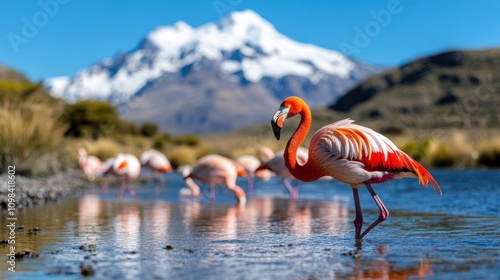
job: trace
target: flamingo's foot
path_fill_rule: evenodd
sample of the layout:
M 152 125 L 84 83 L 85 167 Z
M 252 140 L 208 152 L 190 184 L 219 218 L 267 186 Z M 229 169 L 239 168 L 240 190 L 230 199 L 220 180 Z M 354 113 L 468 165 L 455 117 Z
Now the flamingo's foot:
M 136 197 L 137 195 L 137 193 L 133 187 L 129 186 L 129 193 L 132 197 Z
M 193 191 L 189 188 L 182 188 L 179 192 L 180 195 L 184 197 L 194 196 Z

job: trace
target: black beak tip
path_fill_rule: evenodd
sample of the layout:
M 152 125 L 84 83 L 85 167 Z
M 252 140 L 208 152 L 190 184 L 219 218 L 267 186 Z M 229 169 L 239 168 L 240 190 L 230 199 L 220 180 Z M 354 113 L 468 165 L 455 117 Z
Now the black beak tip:
M 275 136 L 278 141 L 280 139 L 280 135 L 281 127 L 280 127 L 273 121 L 271 121 L 272 128 Z

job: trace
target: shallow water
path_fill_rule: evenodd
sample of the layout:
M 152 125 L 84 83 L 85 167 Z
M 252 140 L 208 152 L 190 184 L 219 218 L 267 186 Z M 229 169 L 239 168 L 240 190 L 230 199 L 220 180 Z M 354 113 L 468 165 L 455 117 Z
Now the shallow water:
M 205 197 L 199 201 L 181 198 L 178 194 L 183 185 L 182 179 L 174 174 L 167 175 L 168 186 L 162 186 L 159 193 L 155 191 L 155 183 L 138 188 L 138 197 L 132 200 L 127 193 L 123 199 L 116 198 L 116 185 L 104 194 L 99 185 L 74 197 L 56 203 L 19 210 L 17 224 L 25 228 L 16 232 L 16 252 L 27 248 L 37 254 L 16 260 L 16 273 L 9 272 L 5 261 L 1 265 L 0 278 L 23 279 L 82 279 L 82 264 L 92 268 L 97 279 L 248 279 L 498 279 L 500 275 L 500 239 L 499 222 L 500 172 L 496 170 L 447 171 L 437 170 L 432 172 L 442 187 L 444 193 L 422 188 L 415 179 L 398 180 L 373 186 L 391 213 L 389 219 L 377 227 L 359 243 L 354 241 L 354 209 L 351 190 L 347 185 L 332 181 L 321 181 L 309 184 L 299 183 L 299 201 L 291 202 L 280 180 L 275 178 L 267 182 L 257 181 L 253 192 L 245 206 L 236 206 L 234 196 L 224 188 L 218 188 L 214 203 Z M 360 189 L 361 203 L 366 225 L 378 217 L 377 207 L 366 190 Z M 0 240 L 8 238 L 6 210 L 0 214 Z M 8 246 L 0 245 L 1 259 L 7 260 Z M 34 234 L 28 231 L 38 226 L 43 230 Z M 238 184 L 246 187 L 246 179 L 239 179 Z

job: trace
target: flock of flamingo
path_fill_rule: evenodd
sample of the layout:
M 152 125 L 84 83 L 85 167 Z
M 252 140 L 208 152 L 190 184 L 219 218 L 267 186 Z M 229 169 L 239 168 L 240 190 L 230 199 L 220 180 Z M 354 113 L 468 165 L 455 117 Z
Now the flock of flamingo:
M 305 182 L 310 182 L 322 179 L 334 179 L 349 184 L 352 189 L 356 216 L 354 222 L 356 240 L 362 239 L 376 226 L 388 218 L 389 212 L 371 185 L 388 181 L 397 178 L 418 178 L 421 185 L 426 187 L 430 184 L 442 194 L 440 186 L 430 173 L 415 160 L 399 149 L 391 140 L 367 127 L 354 124 L 354 120 L 344 119 L 325 126 L 318 130 L 311 139 L 308 150 L 300 146 L 308 134 L 312 121 L 310 108 L 301 98 L 292 96 L 285 99 L 276 113 L 272 117 L 271 124 L 275 136 L 279 141 L 281 129 L 286 119 L 300 114 L 301 119 L 297 128 L 288 141 L 285 149 L 275 154 L 270 148 L 264 147 L 260 150 L 261 161 L 254 156 L 246 155 L 234 160 L 213 154 L 202 157 L 193 167 L 182 165 L 176 170 L 183 175 L 187 188 L 182 189 L 180 194 L 186 196 L 201 196 L 200 188 L 195 181 L 210 185 L 210 198 L 214 198 L 216 185 L 224 185 L 233 192 L 239 204 L 246 203 L 245 190 L 236 184 L 238 176 L 248 177 L 248 190 L 252 192 L 254 177 L 266 180 L 275 174 L 281 178 L 284 185 L 290 193 L 290 199 L 294 200 L 298 199 L 298 189 L 291 186 L 289 179 L 295 179 Z M 92 180 L 101 175 L 112 174 L 124 179 L 117 194 L 121 197 L 127 188 L 132 196 L 136 195 L 135 189 L 126 181 L 139 177 L 142 167 L 151 169 L 162 181 L 161 173 L 172 171 L 171 164 L 165 155 L 155 150 L 146 151 L 138 158 L 131 154 L 119 154 L 115 157 L 104 162 L 86 152 L 84 148 L 78 150 L 78 163 L 88 179 Z M 358 191 L 361 186 L 366 187 L 380 211 L 379 217 L 362 232 L 363 218 Z

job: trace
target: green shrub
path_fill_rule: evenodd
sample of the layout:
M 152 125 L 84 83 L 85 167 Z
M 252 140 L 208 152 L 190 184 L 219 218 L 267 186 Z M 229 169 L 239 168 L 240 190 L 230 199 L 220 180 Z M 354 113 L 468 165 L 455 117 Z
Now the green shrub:
M 190 134 L 177 138 L 174 139 L 174 144 L 179 145 L 186 145 L 191 147 L 195 147 L 199 145 L 201 141 L 198 136 Z
M 401 149 L 403 151 L 413 158 L 418 161 L 421 161 L 425 159 L 429 146 L 429 142 L 428 138 L 423 140 L 419 140 L 411 141 L 404 145 Z
M 159 126 L 155 123 L 149 122 L 145 122 L 141 127 L 141 135 L 148 137 L 150 137 L 154 136 L 158 133 L 159 129 Z
M 165 134 L 157 135 L 153 140 L 152 147 L 157 150 L 164 150 L 171 141 L 171 137 L 169 134 L 163 133 Z
M 483 148 L 483 149 L 479 151 L 479 155 L 477 161 L 478 165 L 482 166 L 491 167 L 500 167 L 500 148 L 498 147 L 492 147 L 488 148 Z
M 456 165 L 458 161 L 458 156 L 450 150 L 447 146 L 443 144 L 439 144 L 439 145 L 435 151 L 429 155 L 429 161 L 431 166 L 444 168 L 445 167 L 452 167 Z
M 65 113 L 62 119 L 70 126 L 64 135 L 68 136 L 90 138 L 95 139 L 116 134 L 128 134 L 137 135 L 139 134 L 139 130 L 137 126 L 127 121 L 120 119 L 114 106 L 108 102 L 91 100 L 83 100 L 66 106 Z

